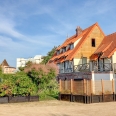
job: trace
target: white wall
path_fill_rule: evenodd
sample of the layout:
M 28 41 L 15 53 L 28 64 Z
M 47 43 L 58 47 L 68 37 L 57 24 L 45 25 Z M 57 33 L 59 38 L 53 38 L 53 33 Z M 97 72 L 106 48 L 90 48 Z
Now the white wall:
M 77 59 L 75 58 L 73 59 L 74 65 L 77 65 L 82 64 L 82 59 Z
M 100 79 L 107 80 L 112 80 L 114 75 L 113 76 L 113 72 L 111 70 L 109 73 L 101 72 L 103 73 L 98 73 L 92 72 L 92 78 L 93 82 L 95 80 L 102 80 Z
M 81 38 L 80 38 L 74 42 L 74 47 L 78 44 Z
M 73 59 L 74 65 L 77 65 L 82 64 L 82 59 L 81 58 L 79 59 L 75 58 Z M 91 60 L 87 59 L 87 63 L 89 63 L 89 61 Z
M 30 61 L 34 63 L 39 64 L 41 61 L 42 63 L 42 59 L 43 60 L 41 55 L 37 55 L 33 58 L 29 58 L 27 59 L 21 58 L 17 58 L 16 65 L 16 69 L 18 69 L 20 67 L 24 67 L 27 62 Z
M 116 63 L 116 52 L 114 52 L 114 54 L 112 56 L 112 63 Z

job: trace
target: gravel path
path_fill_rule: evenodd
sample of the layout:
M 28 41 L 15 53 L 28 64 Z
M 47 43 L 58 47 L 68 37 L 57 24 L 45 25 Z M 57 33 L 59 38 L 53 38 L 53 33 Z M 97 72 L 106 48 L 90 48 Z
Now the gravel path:
M 0 116 L 116 116 L 116 102 L 98 103 L 91 104 L 87 104 L 77 103 L 61 101 L 53 100 L 51 101 L 42 101 L 36 102 L 18 103 L 0 104 Z

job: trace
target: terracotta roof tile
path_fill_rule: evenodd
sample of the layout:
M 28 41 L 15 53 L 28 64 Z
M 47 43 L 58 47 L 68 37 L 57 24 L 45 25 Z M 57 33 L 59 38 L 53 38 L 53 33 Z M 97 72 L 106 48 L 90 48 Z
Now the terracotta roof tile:
M 98 27 L 98 24 L 96 22 L 95 24 L 86 29 L 85 28 L 85 33 L 83 33 L 83 36 L 77 45 L 72 52 L 66 59 L 67 60 L 72 60 L 74 57 L 76 53 L 83 44 L 84 42 L 87 38 L 89 34 L 94 28 L 97 24 Z
M 101 59 L 102 58 L 106 58 L 107 56 L 107 58 L 111 57 L 111 55 L 115 52 L 116 48 L 116 32 L 114 33 L 109 35 L 104 37 L 104 38 L 97 50 L 96 50 L 94 54 L 102 53 Z
M 72 60 L 74 58 L 75 54 L 83 44 L 85 40 L 86 40 L 90 33 L 94 28 L 94 27 L 98 26 L 101 31 L 103 34 L 104 35 L 103 31 L 101 29 L 98 24 L 99 23 L 96 23 L 91 26 L 82 31 L 83 32 L 79 35 L 78 36 L 74 35 L 66 40 L 62 45 L 57 48 L 57 50 L 59 50 L 64 47 L 65 47 L 71 43 L 73 43 L 79 39 L 80 39 L 80 40 L 74 49 L 67 51 L 58 55 L 54 56 L 49 60 L 51 61 L 55 61 L 53 60 L 58 59 L 64 56 L 67 56 L 65 60 Z

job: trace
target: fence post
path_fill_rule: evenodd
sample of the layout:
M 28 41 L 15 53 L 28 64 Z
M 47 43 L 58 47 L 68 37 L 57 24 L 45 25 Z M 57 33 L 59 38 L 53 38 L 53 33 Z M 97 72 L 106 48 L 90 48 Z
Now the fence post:
M 114 87 L 114 79 L 112 79 L 112 87 L 113 99 L 115 102 L 115 98 Z
M 91 103 L 93 103 L 93 87 L 92 78 L 90 81 L 90 85 L 91 93 L 90 91 L 91 95 Z
M 73 101 L 73 79 L 71 79 L 71 101 Z
M 86 103 L 90 103 L 90 97 L 87 95 L 89 95 L 88 90 L 88 80 L 86 80 Z
M 84 96 L 85 104 L 86 102 L 86 82 L 84 78 L 83 81 L 83 86 Z
M 104 103 L 104 86 L 103 79 L 101 79 L 101 83 L 102 89 L 102 100 Z
M 59 100 L 61 100 L 61 95 L 62 87 L 61 83 L 62 85 L 61 78 L 59 81 Z

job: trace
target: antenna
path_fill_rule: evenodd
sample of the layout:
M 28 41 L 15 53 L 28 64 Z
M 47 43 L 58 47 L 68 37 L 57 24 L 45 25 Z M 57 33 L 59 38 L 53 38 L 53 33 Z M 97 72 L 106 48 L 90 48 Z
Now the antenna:
M 65 38 L 68 38 L 68 34 L 67 32 L 67 37 Z

